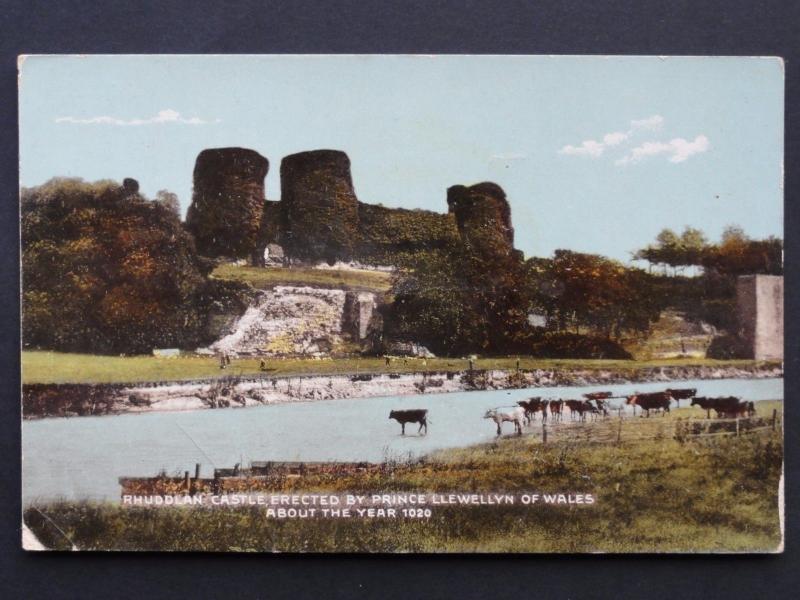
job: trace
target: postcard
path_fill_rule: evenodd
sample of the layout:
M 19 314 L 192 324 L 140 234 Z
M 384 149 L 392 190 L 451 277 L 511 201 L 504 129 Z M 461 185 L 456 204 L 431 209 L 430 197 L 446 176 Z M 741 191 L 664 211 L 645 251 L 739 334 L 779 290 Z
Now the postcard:
M 22 424 L 22 546 L 28 550 L 373 553 L 775 553 L 783 550 L 783 61 L 774 57 L 295 55 L 32 55 L 19 58 Z

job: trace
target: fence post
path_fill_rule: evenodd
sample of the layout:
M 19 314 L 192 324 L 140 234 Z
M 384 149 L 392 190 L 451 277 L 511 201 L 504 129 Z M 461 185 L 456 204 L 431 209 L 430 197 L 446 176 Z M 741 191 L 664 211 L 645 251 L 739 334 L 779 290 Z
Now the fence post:
M 777 413 L 777 409 L 773 409 L 772 420 L 772 430 L 775 431 L 776 429 Z
M 188 470 L 184 472 L 184 483 L 188 494 L 190 491 L 190 473 Z
M 736 419 L 736 436 L 739 437 L 740 433 L 740 420 L 738 416 Z
M 543 422 L 542 425 L 542 443 L 545 444 L 547 443 L 547 426 L 545 422 Z
M 621 415 L 620 414 L 620 416 L 618 424 L 617 438 L 616 442 L 618 446 L 621 442 L 622 419 Z

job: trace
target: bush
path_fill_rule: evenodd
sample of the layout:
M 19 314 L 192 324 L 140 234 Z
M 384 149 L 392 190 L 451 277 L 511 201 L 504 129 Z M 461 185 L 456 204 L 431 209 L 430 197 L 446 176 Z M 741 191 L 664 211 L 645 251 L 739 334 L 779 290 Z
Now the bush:
M 571 333 L 555 333 L 545 335 L 543 339 L 533 344 L 533 356 L 553 358 L 602 359 L 632 359 L 632 355 L 614 341 L 608 339 Z
M 738 337 L 733 335 L 722 335 L 714 338 L 707 349 L 706 356 L 708 358 L 725 360 L 730 359 L 741 359 L 752 358 L 752 353 L 748 351 L 745 342 Z
M 78 179 L 53 179 L 41 186 L 21 190 L 21 213 L 23 293 L 22 299 L 24 346 L 76 352 L 105 353 L 143 353 L 157 347 L 183 346 L 194 341 L 203 324 L 204 316 L 196 301 L 205 287 L 204 267 L 198 259 L 192 237 L 184 230 L 178 216 L 161 202 L 151 202 L 136 192 L 133 185 L 122 186 L 110 181 L 88 183 Z

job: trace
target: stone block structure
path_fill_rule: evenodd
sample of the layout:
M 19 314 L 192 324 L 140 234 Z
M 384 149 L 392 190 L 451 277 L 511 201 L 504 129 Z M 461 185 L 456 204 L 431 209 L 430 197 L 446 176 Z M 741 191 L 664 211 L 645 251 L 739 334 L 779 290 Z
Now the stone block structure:
M 783 277 L 770 275 L 748 275 L 739 277 L 737 281 L 737 312 L 739 327 L 739 334 L 749 358 L 760 360 L 783 360 L 784 341 L 783 337 L 784 327 L 783 297 L 784 293 Z

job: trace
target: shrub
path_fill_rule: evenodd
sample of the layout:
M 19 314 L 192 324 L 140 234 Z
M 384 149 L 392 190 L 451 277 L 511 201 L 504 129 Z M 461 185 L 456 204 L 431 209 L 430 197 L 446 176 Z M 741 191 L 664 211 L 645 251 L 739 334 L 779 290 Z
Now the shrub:
M 542 340 L 534 343 L 532 353 L 536 356 L 552 358 L 618 359 L 632 359 L 631 355 L 617 343 L 608 339 L 571 333 L 552 333 L 544 336 Z

